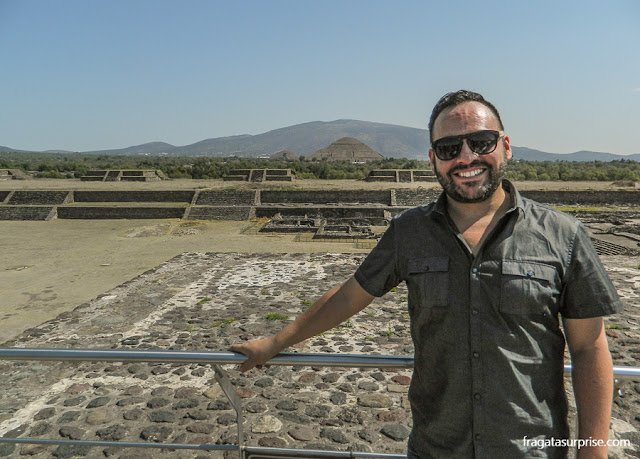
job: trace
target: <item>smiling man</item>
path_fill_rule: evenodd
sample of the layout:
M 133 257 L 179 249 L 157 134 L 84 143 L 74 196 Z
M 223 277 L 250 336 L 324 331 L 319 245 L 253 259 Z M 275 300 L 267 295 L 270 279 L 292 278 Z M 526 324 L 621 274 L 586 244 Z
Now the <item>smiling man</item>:
M 415 364 L 409 394 L 414 422 L 407 453 L 410 458 L 567 457 L 567 405 L 563 377 L 564 349 L 567 342 L 573 363 L 573 383 L 578 411 L 580 438 L 607 441 L 612 388 L 612 365 L 601 316 L 617 312 L 623 307 L 582 225 L 575 219 L 522 197 L 503 175 L 512 152 L 497 109 L 476 92 L 460 91 L 445 95 L 434 107 L 429 124 L 431 138 L 430 161 L 444 191 L 437 201 L 407 211 L 393 219 L 386 233 L 348 282 L 327 292 L 296 320 L 274 336 L 231 347 L 249 358 L 240 368 L 242 372 L 263 364 L 286 347 L 340 324 L 403 281 L 408 285 L 411 334 L 415 350 Z M 591 446 L 579 450 L 579 457 L 606 457 L 606 446 Z

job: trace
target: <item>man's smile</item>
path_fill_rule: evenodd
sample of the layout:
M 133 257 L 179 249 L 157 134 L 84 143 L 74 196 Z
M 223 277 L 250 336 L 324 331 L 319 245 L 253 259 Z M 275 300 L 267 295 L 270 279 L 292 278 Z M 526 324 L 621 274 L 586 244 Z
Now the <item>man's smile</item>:
M 474 168 L 472 169 L 459 172 L 455 172 L 454 175 L 465 178 L 472 178 L 477 176 L 483 173 L 486 169 L 484 168 Z

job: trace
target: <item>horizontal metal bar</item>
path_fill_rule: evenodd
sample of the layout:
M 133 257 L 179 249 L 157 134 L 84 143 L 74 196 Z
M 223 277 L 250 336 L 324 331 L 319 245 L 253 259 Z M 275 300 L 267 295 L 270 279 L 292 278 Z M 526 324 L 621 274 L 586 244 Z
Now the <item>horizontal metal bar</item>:
M 183 449 L 229 451 L 237 451 L 238 447 L 234 445 L 196 444 L 131 442 L 107 441 L 65 440 L 26 438 L 8 438 L 0 437 L 0 443 L 29 444 L 81 446 L 96 447 L 117 447 L 154 448 Z M 252 454 L 262 457 L 306 457 L 311 456 L 319 458 L 326 457 L 375 458 L 384 458 L 395 459 L 406 458 L 405 455 L 378 453 L 373 453 L 342 451 L 308 450 L 260 447 L 246 447 L 242 449 L 251 457 Z
M 76 361 L 108 361 L 131 362 L 188 363 L 219 364 L 241 364 L 247 359 L 243 354 L 225 351 L 179 351 L 104 349 L 71 349 L 49 348 L 0 348 L 0 360 Z M 292 353 L 281 353 L 269 361 L 268 365 L 335 367 L 392 368 L 412 368 L 414 360 L 412 356 L 393 356 L 346 354 Z M 627 367 L 615 366 L 612 371 L 615 378 L 623 380 L 640 380 L 640 367 Z M 571 365 L 564 365 L 565 373 L 571 373 Z
M 178 351 L 107 349 L 71 349 L 49 348 L 0 348 L 0 360 L 78 361 L 106 361 L 139 362 L 187 363 L 222 364 L 240 364 L 247 360 L 245 356 L 238 353 L 222 351 Z M 407 356 L 389 356 L 344 354 L 280 353 L 266 364 L 271 365 L 343 367 L 390 368 L 413 368 L 413 357 Z
M 247 453 L 247 459 L 258 458 L 277 458 L 290 457 L 305 458 L 310 457 L 314 459 L 325 458 L 377 458 L 400 459 L 407 459 L 405 454 L 372 453 L 345 451 L 306 450 L 300 449 L 269 448 L 267 447 L 246 447 L 242 449 Z
M 235 445 L 196 444 L 168 443 L 123 442 L 117 441 L 98 441 L 76 440 L 60 440 L 48 439 L 26 438 L 10 438 L 0 437 L 0 443 L 36 444 L 51 445 L 90 446 L 88 447 L 111 447 L 115 446 L 120 447 L 155 448 L 184 449 L 213 450 L 237 451 L 238 447 Z

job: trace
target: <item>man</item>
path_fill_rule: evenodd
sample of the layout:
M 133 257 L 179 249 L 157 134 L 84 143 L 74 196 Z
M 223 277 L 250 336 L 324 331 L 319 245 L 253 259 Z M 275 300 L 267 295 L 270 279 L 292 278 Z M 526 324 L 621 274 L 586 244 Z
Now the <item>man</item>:
M 512 152 L 497 109 L 476 92 L 462 91 L 445 95 L 434 108 L 429 125 L 431 138 L 430 161 L 444 192 L 436 202 L 410 210 L 395 218 L 383 237 L 348 282 L 329 291 L 297 319 L 273 337 L 231 347 L 249 358 L 240 368 L 242 372 L 262 364 L 288 346 L 336 326 L 403 281 L 408 284 L 411 331 L 415 349 L 415 366 L 409 393 L 414 424 L 409 443 L 409 458 L 439 458 L 566 457 L 567 448 L 554 446 L 538 449 L 541 440 L 558 441 L 568 438 L 567 405 L 563 382 L 563 358 L 565 338 L 571 353 L 580 438 L 607 440 L 612 390 L 612 365 L 601 316 L 619 311 L 623 307 L 582 225 L 568 216 L 521 197 L 511 182 L 502 179 Z M 606 446 L 582 448 L 578 457 L 606 457 Z M 558 316 L 563 317 L 563 335 Z

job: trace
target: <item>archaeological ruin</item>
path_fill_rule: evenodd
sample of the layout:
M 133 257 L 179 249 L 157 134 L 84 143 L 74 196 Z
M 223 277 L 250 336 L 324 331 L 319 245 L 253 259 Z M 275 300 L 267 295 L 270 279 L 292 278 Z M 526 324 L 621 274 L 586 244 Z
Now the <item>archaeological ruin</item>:
M 317 151 L 307 159 L 311 161 L 316 160 L 323 161 L 348 161 L 358 163 L 381 160 L 385 158 L 384 157 L 362 142 L 354 138 L 349 137 L 345 137 L 335 141 L 327 147 Z

